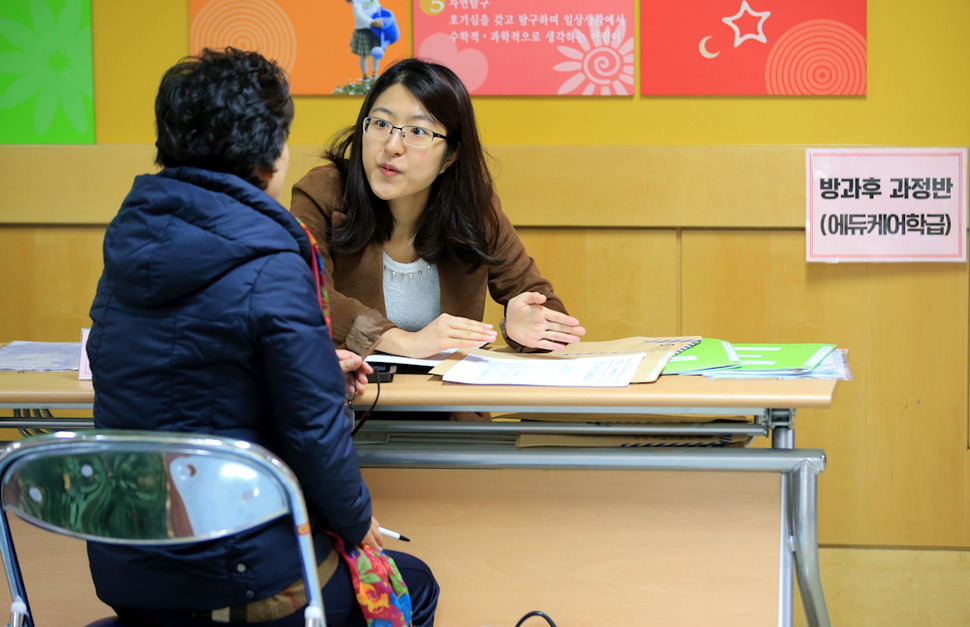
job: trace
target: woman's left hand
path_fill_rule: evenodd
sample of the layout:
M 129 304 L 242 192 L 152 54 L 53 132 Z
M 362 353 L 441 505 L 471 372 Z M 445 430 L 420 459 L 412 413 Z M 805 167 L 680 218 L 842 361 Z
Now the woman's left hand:
M 506 332 L 511 339 L 526 347 L 553 350 L 565 348 L 569 344 L 579 342 L 581 336 L 585 334 L 585 330 L 576 318 L 560 312 L 543 307 L 546 296 L 536 292 L 525 292 L 510 300 L 506 308 Z
M 368 545 L 378 551 L 383 551 L 383 541 L 380 532 L 380 524 L 372 515 L 370 528 L 360 544 L 363 545 Z
M 340 365 L 341 369 L 345 374 L 347 382 L 347 395 L 352 398 L 363 392 L 367 382 L 367 375 L 373 372 L 372 366 L 366 362 L 358 355 L 351 351 L 343 349 L 335 349 Z

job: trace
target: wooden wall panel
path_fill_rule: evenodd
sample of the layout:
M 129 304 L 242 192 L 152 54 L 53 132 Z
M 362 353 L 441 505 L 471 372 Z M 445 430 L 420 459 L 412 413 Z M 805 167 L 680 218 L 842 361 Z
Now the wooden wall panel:
M 866 266 L 849 264 L 835 265 L 805 264 L 803 234 L 795 232 L 737 231 L 685 231 L 682 244 L 684 332 L 739 342 L 780 342 L 827 341 L 848 349 L 855 381 L 839 384 L 835 406 L 828 410 L 802 410 L 796 417 L 796 445 L 826 449 L 828 459 L 826 471 L 820 476 L 820 541 L 854 544 L 866 542 L 866 445 L 867 387 L 865 374 L 870 312 L 861 286 L 865 284 Z
M 732 227 L 756 225 L 763 227 L 795 227 L 804 223 L 804 149 L 795 147 L 736 146 L 491 146 L 497 190 L 520 226 L 645 227 Z M 112 218 L 136 175 L 154 170 L 154 145 L 34 146 L 0 145 L 0 162 L 6 175 L 0 181 L 0 223 L 32 223 L 105 224 Z M 319 145 L 292 145 L 290 166 L 281 202 L 288 207 L 290 186 L 308 170 L 321 163 Z M 57 185 L 51 185 L 50 172 L 58 172 Z
M 116 213 L 135 176 L 156 170 L 153 164 L 155 156 L 154 145 L 54 145 L 0 145 L 0 166 L 5 174 L 0 179 L 0 224 L 107 224 Z
M 591 340 L 603 340 L 636 335 L 659 336 L 677 334 L 677 312 L 677 240 L 674 231 L 626 230 L 609 229 L 603 230 L 520 229 L 527 248 L 540 264 L 540 268 L 553 281 L 557 291 L 585 327 Z
M 0 294 L 0 342 L 14 340 L 79 341 L 81 327 L 90 326 L 89 310 L 103 266 L 102 255 L 103 227 L 44 226 L 40 227 L 0 227 L 0 266 L 3 270 Z
M 967 267 L 956 264 L 856 264 L 820 265 L 804 263 L 804 240 L 801 232 L 736 232 L 685 232 L 683 250 L 685 331 L 737 341 L 830 341 L 848 349 L 855 381 L 841 385 L 833 410 L 800 413 L 796 423 L 799 445 L 825 448 L 830 462 L 820 481 L 820 541 L 853 544 L 966 546 L 963 503 L 966 448 Z
M 940 546 L 966 545 L 970 539 L 963 508 L 967 423 L 967 273 L 965 264 L 903 264 L 871 266 L 866 287 L 873 314 L 869 321 L 872 331 L 867 360 L 867 374 L 871 395 L 867 400 L 867 429 L 868 469 L 865 488 L 868 496 L 868 541 L 874 544 L 924 544 L 928 540 Z
M 628 227 L 728 227 L 757 225 L 765 227 L 790 227 L 804 224 L 804 149 L 796 146 L 529 146 L 496 146 L 490 150 L 496 159 L 495 178 L 500 194 L 518 198 L 524 208 L 517 224 L 535 226 L 558 225 Z
M 570 314 L 578 318 L 587 331 L 587 340 L 605 340 L 638 335 L 657 336 L 675 335 L 679 333 L 678 299 L 677 239 L 675 231 L 605 229 L 601 230 L 520 228 L 516 229 L 530 255 L 534 258 L 542 274 L 551 281 L 556 292 L 563 300 Z M 485 319 L 497 325 L 502 317 L 502 308 L 489 299 Z

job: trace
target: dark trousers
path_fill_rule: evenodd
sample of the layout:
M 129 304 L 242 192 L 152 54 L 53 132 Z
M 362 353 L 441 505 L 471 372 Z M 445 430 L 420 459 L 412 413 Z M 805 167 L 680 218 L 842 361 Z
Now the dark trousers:
M 412 606 L 413 627 L 433 627 L 439 588 L 429 567 L 421 560 L 409 554 L 392 551 L 385 551 L 396 563 L 408 587 Z M 355 595 L 349 570 L 344 560 L 340 558 L 336 571 L 322 589 L 327 627 L 366 627 L 366 623 Z M 107 627 L 116 625 L 128 627 L 217 627 L 229 625 L 201 619 L 189 614 L 134 610 L 115 607 L 121 621 L 106 620 L 90 627 Z M 303 610 L 277 620 L 257 623 L 249 623 L 247 627 L 300 627 L 304 625 Z

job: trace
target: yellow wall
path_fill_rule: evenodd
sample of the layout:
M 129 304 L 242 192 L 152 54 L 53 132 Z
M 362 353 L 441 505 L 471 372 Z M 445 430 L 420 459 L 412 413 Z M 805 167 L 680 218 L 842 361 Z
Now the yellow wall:
M 800 413 L 796 422 L 799 446 L 825 448 L 830 460 L 820 484 L 820 538 L 823 543 L 868 546 L 970 547 L 970 453 L 968 449 L 968 320 L 970 281 L 966 264 L 805 264 L 802 225 L 804 212 L 803 147 L 827 145 L 967 146 L 970 137 L 970 5 L 962 0 L 879 0 L 868 4 L 869 95 L 855 98 L 475 98 L 483 138 L 497 159 L 497 182 L 507 210 L 542 269 L 596 340 L 634 334 L 698 334 L 741 341 L 832 341 L 849 348 L 855 381 L 840 384 L 833 410 Z M 151 170 L 153 132 L 152 103 L 160 74 L 188 50 L 187 3 L 168 0 L 93 0 L 97 147 L 0 147 L 0 261 L 5 289 L 0 292 L 0 339 L 74 340 L 84 323 L 100 269 L 100 235 L 135 173 Z M 315 146 L 355 118 L 360 99 L 351 97 L 300 97 L 291 141 L 295 148 L 291 180 L 313 165 Z
M 863 97 L 835 98 L 785 97 L 616 97 L 537 97 L 533 98 L 479 97 L 474 102 L 485 143 L 493 145 L 527 144 L 578 145 L 829 145 L 858 144 L 963 146 L 970 143 L 970 4 L 962 0 L 876 0 L 868 3 L 868 94 Z M 95 74 L 97 142 L 102 143 L 153 143 L 153 98 L 161 73 L 188 50 L 188 3 L 169 0 L 92 0 Z M 297 97 L 297 113 L 292 139 L 295 144 L 317 144 L 356 119 L 359 97 Z

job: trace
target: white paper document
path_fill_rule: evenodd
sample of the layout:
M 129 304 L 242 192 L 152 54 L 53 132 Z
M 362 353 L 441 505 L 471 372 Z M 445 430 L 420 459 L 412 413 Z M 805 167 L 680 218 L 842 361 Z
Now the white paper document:
M 78 370 L 81 346 L 76 342 L 51 342 L 13 341 L 0 349 L 0 370 L 52 372 Z
M 466 355 L 443 375 L 443 381 L 471 384 L 494 385 L 570 386 L 577 387 L 628 387 L 644 356 L 644 352 L 628 354 L 598 357 L 567 359 L 506 359 L 489 357 L 473 354 Z
M 370 364 L 380 363 L 406 365 L 423 366 L 431 368 L 439 364 L 455 351 L 455 349 L 449 349 L 423 359 L 411 358 L 388 354 L 380 353 L 372 353 L 364 359 Z

